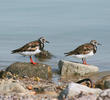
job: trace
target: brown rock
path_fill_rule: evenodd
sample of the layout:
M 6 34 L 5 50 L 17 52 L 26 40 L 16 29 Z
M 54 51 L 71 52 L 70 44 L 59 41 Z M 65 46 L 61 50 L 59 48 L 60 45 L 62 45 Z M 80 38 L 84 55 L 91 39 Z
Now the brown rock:
M 32 87 L 34 86 L 31 85 L 27 86 L 28 91 L 29 90 L 32 90 L 34 88 Z
M 96 87 L 103 89 L 110 89 L 110 75 L 108 75 L 101 78 L 101 79 L 96 82 Z
M 51 78 L 52 74 L 52 71 L 50 66 L 48 65 L 37 63 L 39 64 L 34 65 L 29 63 L 21 62 L 17 62 L 15 63 L 10 65 L 6 70 L 8 72 L 12 72 L 10 73 L 15 74 L 22 77 L 26 76 L 31 77 L 37 77 L 45 79 Z

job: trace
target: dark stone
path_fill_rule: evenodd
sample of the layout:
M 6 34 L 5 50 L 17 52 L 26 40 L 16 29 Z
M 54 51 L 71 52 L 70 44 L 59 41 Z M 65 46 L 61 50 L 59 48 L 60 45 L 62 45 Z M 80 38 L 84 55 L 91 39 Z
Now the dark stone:
M 106 89 L 110 89 L 110 75 L 106 75 L 108 76 L 105 76 L 100 79 L 96 82 L 96 86 L 97 88 Z
M 34 91 L 37 93 L 43 93 L 44 92 L 44 88 L 40 87 L 41 88 L 34 88 Z
M 47 59 L 51 59 L 53 56 L 51 53 L 45 50 L 44 50 L 38 54 L 35 55 L 35 57 L 36 57 L 41 61 Z
M 12 72 L 7 72 L 3 70 L 1 70 L 0 73 L 0 78 L 6 78 L 11 79 L 9 78 L 14 78 L 15 76 L 10 73 Z
M 48 65 L 37 63 L 39 64 L 34 65 L 30 63 L 21 62 L 17 62 L 9 66 L 6 70 L 6 71 L 10 72 L 15 75 L 17 75 L 21 77 L 27 76 L 30 77 L 37 77 L 45 79 L 51 78 L 52 76 L 52 71 L 50 66 Z
M 0 73 L 0 78 L 3 78 L 3 75 L 5 71 L 1 70 Z
M 106 76 L 103 78 L 104 84 L 104 88 L 106 89 L 110 89 L 110 75 Z
M 106 81 L 105 80 L 104 85 L 105 89 L 110 89 L 110 80 Z

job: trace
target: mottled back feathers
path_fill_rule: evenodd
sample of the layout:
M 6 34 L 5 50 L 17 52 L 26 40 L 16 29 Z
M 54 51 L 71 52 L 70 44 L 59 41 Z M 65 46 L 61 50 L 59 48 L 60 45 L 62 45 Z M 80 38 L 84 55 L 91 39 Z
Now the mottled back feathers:
M 94 48 L 96 48 L 93 44 L 89 43 L 85 43 L 87 44 L 84 44 L 78 47 L 74 50 L 64 54 L 66 54 L 66 56 L 74 55 L 87 54 L 91 52 L 92 50 L 95 54 L 96 53 L 96 49 Z
M 12 53 L 15 53 L 28 51 L 35 51 L 38 47 L 39 49 L 39 43 L 36 39 L 36 41 L 33 41 L 26 44 L 20 48 L 17 49 L 12 51 Z

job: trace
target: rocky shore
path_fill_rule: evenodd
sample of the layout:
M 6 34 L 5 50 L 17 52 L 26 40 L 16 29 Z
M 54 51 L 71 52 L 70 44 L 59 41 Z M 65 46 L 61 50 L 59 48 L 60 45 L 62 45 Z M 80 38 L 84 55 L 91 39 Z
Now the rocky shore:
M 0 72 L 0 100 L 110 100 L 110 73 L 102 74 L 98 72 L 98 68 L 97 66 L 89 65 L 85 65 L 73 62 L 66 61 L 60 60 L 58 64 L 59 68 L 59 73 L 61 78 L 55 83 L 52 80 L 52 71 L 51 66 L 39 63 L 37 65 L 33 65 L 29 63 L 24 63 L 18 62 L 14 63 L 9 66 L 8 66 L 6 70 Z M 97 80 L 96 78 L 97 76 Z
M 32 78 L 27 77 L 25 78 L 21 78 L 14 77 L 9 79 L 8 78 L 0 79 L 0 100 L 110 100 L 110 89 L 104 89 L 104 90 L 97 88 L 90 88 L 84 85 L 79 84 L 74 82 L 60 82 L 60 84 L 56 84 L 51 81 L 52 80 L 47 80 L 35 78 L 34 77 Z

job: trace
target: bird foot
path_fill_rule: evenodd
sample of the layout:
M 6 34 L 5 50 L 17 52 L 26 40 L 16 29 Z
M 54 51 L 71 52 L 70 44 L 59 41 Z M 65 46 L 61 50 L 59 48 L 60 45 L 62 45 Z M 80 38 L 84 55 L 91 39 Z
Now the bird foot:
M 31 55 L 30 57 L 30 61 L 33 65 L 37 64 L 37 63 L 33 61 Z
M 31 64 L 36 65 L 38 63 L 34 62 L 31 62 Z
M 85 60 L 83 63 L 83 64 L 88 65 Z

